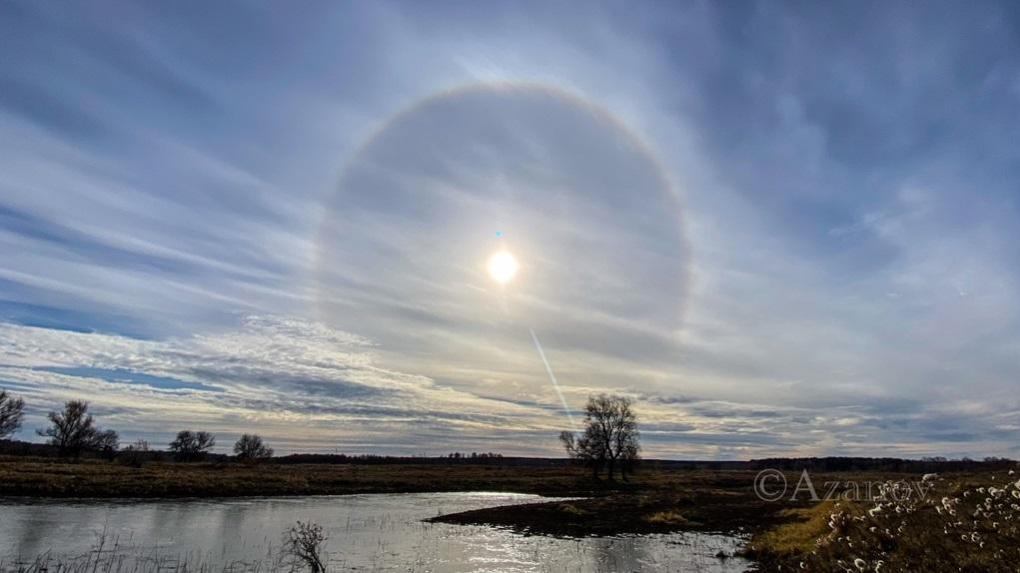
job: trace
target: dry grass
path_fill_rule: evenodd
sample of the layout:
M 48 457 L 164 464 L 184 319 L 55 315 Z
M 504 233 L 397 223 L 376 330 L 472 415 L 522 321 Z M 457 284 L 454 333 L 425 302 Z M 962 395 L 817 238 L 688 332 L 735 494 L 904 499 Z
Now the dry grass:
M 827 501 L 808 508 L 788 509 L 781 512 L 780 517 L 791 521 L 757 535 L 747 550 L 750 555 L 762 552 L 767 552 L 776 558 L 789 559 L 810 553 L 816 546 L 816 540 L 828 534 L 830 530 L 828 520 L 833 510 L 834 502 Z
M 272 465 L 252 466 L 230 463 L 185 463 L 153 462 L 138 468 L 97 460 L 85 460 L 75 463 L 43 458 L 0 458 L 0 496 L 67 497 L 230 497 L 247 496 L 454 491 L 503 491 L 552 495 L 572 495 L 585 494 L 605 485 L 593 484 L 584 470 L 577 468 L 531 468 L 490 466 L 382 465 Z
M 674 525 L 679 526 L 687 523 L 687 519 L 679 512 L 675 510 L 669 510 L 665 511 L 658 511 L 646 516 L 644 519 L 649 523 L 655 525 Z
M 752 540 L 748 553 L 758 561 L 762 570 L 801 570 L 821 572 L 881 572 L 947 571 L 980 573 L 1015 572 L 1020 561 L 1020 480 L 1015 472 L 959 474 L 932 478 L 925 483 L 932 488 L 923 495 L 897 495 L 892 485 L 874 501 L 824 503 L 812 508 L 789 512 L 794 521 L 761 533 Z
M 0 496 L 124 498 L 129 497 L 232 497 L 247 496 L 460 491 L 498 491 L 567 497 L 618 494 L 656 495 L 664 491 L 693 503 L 698 496 L 744 498 L 751 496 L 754 471 L 644 469 L 626 482 L 593 481 L 588 470 L 574 466 L 552 467 L 481 465 L 345 464 L 267 464 L 254 466 L 235 463 L 193 463 L 149 462 L 139 468 L 90 458 L 74 463 L 50 458 L 0 457 Z

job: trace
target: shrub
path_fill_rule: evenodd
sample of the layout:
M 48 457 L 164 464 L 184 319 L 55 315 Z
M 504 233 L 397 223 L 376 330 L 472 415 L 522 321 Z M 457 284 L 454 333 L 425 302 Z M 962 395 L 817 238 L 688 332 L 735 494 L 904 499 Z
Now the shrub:
M 299 521 L 285 533 L 283 545 L 284 555 L 294 561 L 291 565 L 303 564 L 307 566 L 312 573 L 323 573 L 325 569 L 323 558 L 323 545 L 327 539 L 324 534 L 322 526 L 309 522 L 303 522 Z

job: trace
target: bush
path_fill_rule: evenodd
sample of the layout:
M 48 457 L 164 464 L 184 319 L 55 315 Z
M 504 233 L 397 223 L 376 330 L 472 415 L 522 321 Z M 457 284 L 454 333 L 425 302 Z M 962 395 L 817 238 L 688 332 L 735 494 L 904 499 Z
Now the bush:
M 324 534 L 322 526 L 309 522 L 298 521 L 295 526 L 289 529 L 284 536 L 283 549 L 285 556 L 292 560 L 291 566 L 302 564 L 307 566 L 312 573 L 323 573 L 325 569 L 322 546 L 327 539 Z

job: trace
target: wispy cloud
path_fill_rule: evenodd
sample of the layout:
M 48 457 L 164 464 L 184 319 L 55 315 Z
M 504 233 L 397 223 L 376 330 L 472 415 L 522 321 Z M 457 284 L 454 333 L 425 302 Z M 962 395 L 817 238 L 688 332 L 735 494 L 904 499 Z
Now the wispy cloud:
M 177 426 L 202 425 L 230 434 L 251 426 L 282 440 L 297 440 L 316 447 L 357 447 L 374 428 L 385 428 L 388 435 L 378 443 L 382 449 L 393 443 L 411 443 L 420 431 L 445 432 L 445 439 L 421 447 L 440 452 L 443 445 L 454 446 L 462 434 L 512 447 L 513 431 L 553 431 L 558 419 L 540 408 L 486 399 L 443 386 L 425 377 L 388 370 L 376 365 L 372 344 L 363 338 L 306 321 L 269 317 L 248 317 L 239 330 L 163 341 L 146 341 L 114 335 L 62 331 L 6 324 L 0 327 L 1 381 L 16 386 L 32 405 L 29 424 L 40 423 L 44 406 L 75 398 L 90 398 L 107 425 L 124 428 L 125 436 L 167 433 Z

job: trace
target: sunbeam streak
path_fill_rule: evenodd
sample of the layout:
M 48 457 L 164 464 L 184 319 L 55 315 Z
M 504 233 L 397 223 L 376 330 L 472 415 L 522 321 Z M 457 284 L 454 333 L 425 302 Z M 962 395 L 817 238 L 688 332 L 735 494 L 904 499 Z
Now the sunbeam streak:
M 534 330 L 529 328 L 530 333 L 533 341 L 546 370 L 550 380 L 558 396 L 564 411 L 570 422 L 572 430 L 576 431 L 578 430 L 571 412 L 566 402 L 554 373 L 537 336 Z

